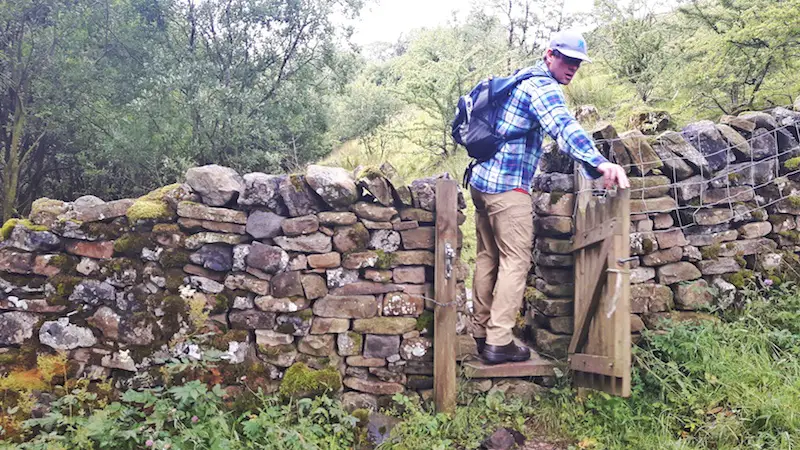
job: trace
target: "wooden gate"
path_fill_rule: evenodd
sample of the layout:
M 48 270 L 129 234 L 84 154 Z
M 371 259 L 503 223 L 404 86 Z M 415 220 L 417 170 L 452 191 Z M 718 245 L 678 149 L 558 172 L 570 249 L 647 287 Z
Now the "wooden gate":
M 577 387 L 589 388 L 624 397 L 630 396 L 631 360 L 630 301 L 630 276 L 628 267 L 630 218 L 630 190 L 618 190 L 615 195 L 593 196 L 590 184 L 578 175 L 578 193 L 575 220 L 576 230 L 573 247 L 575 263 L 575 330 L 569 348 L 569 364 L 572 371 L 574 383 Z

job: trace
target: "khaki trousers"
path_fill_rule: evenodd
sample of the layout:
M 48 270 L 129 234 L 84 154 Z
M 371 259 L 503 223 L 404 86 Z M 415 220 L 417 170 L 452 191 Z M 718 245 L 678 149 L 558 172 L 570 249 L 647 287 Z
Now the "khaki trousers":
M 527 275 L 531 266 L 531 251 L 533 236 L 532 202 L 529 195 L 516 191 L 510 191 L 498 194 L 485 194 L 471 187 L 472 200 L 476 208 L 475 217 L 477 236 L 476 268 L 473 283 L 474 328 L 473 332 L 475 337 L 486 337 L 486 343 L 490 345 L 506 345 L 512 341 L 512 331 L 521 306 L 526 284 Z

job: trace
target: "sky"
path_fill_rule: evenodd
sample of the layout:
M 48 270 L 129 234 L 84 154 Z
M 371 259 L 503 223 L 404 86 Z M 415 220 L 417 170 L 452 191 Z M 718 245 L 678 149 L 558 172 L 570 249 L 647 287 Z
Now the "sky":
M 359 45 L 367 45 L 374 42 L 393 42 L 402 35 L 416 28 L 434 26 L 445 23 L 453 16 L 453 12 L 457 11 L 462 15 L 470 9 L 470 0 L 373 0 L 366 5 L 362 11 L 360 19 L 354 24 L 356 30 L 352 40 Z M 565 7 L 567 13 L 590 12 L 594 0 L 566 0 Z

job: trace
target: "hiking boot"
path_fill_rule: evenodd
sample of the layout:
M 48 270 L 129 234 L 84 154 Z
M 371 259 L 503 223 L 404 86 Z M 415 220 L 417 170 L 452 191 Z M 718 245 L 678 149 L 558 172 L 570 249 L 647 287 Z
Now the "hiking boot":
M 485 348 L 486 343 L 486 339 L 487 338 L 483 337 L 484 338 L 478 337 L 473 338 L 475 339 L 477 346 L 477 351 L 479 355 L 482 353 L 484 348 Z
M 485 345 L 481 353 L 482 359 L 488 364 L 499 364 L 507 362 L 518 362 L 530 359 L 531 353 L 529 348 L 517 346 L 513 341 L 508 344 L 503 346 Z

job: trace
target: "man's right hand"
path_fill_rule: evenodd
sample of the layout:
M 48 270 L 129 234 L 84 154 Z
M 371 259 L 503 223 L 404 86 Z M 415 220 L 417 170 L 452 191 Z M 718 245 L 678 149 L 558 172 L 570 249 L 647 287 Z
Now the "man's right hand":
M 598 171 L 603 174 L 605 188 L 609 189 L 615 185 L 622 189 L 626 189 L 630 187 L 630 182 L 623 168 L 619 165 L 608 162 L 605 162 L 600 164 L 597 168 Z

